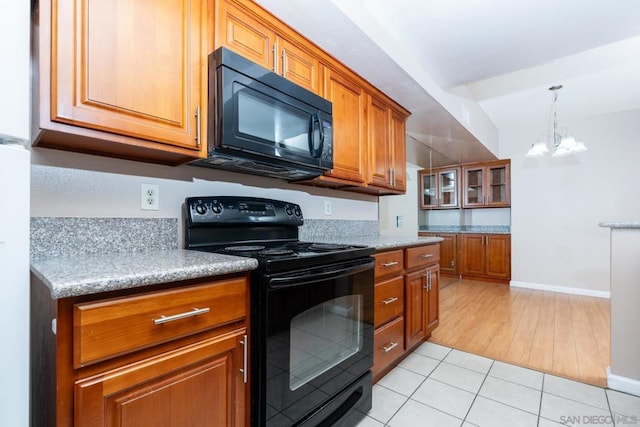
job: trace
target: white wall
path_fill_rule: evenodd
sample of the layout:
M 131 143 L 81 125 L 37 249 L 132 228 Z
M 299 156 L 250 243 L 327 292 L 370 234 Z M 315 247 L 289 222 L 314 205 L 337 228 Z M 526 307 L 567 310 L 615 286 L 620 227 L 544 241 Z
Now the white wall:
M 416 237 L 418 232 L 418 171 L 424 168 L 408 163 L 407 164 L 406 177 L 407 175 L 406 192 L 404 195 L 393 195 L 380 197 L 379 206 L 380 230 L 380 234 L 384 235 Z M 397 225 L 397 216 L 401 216 L 401 224 Z
M 29 240 L 29 199 L 29 167 L 28 152 L 5 148 L 0 152 L 0 250 L 0 284 L 2 295 L 0 306 L 0 320 L 2 324 L 0 339 L 5 350 L 0 354 L 0 381 L 2 385 L 0 395 L 0 418 L 4 426 L 27 426 L 29 422 Z M 0 53 L 0 68 L 2 72 L 0 82 L 0 134 L 29 139 L 29 89 L 30 85 L 29 38 L 29 1 L 0 0 Z
M 31 216 L 78 217 L 144 217 L 183 218 L 181 209 L 185 198 L 192 196 L 237 195 L 279 199 L 300 204 L 306 219 L 378 220 L 378 197 L 308 186 L 290 184 L 282 180 L 246 175 L 187 165 L 173 167 L 107 158 L 35 147 L 32 154 Z M 140 187 L 142 183 L 159 184 L 160 207 L 158 211 L 140 210 Z M 331 201 L 332 212 L 330 216 L 324 214 L 324 201 Z
M 537 285 L 576 288 L 604 296 L 610 289 L 610 274 L 609 231 L 598 226 L 599 221 L 616 220 L 640 220 L 640 169 L 637 164 L 640 157 L 640 110 L 625 112 L 577 119 L 561 123 L 574 135 L 581 138 L 589 148 L 588 152 L 563 158 L 526 159 L 526 152 L 541 130 L 533 127 L 503 128 L 500 132 L 500 158 L 511 158 L 512 203 L 511 214 L 512 248 L 512 282 Z

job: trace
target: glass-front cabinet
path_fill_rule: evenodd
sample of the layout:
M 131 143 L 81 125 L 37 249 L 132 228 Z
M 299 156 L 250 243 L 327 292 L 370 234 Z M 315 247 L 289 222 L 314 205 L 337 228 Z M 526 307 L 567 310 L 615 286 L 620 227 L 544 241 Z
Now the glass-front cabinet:
M 479 164 L 462 165 L 462 208 L 490 207 L 506 207 L 510 206 L 510 160 L 502 160 L 493 162 L 486 162 Z
M 459 208 L 459 178 L 460 172 L 459 168 L 455 168 L 447 167 L 447 168 L 427 170 L 423 170 L 419 172 L 420 189 L 420 209 L 449 208 Z

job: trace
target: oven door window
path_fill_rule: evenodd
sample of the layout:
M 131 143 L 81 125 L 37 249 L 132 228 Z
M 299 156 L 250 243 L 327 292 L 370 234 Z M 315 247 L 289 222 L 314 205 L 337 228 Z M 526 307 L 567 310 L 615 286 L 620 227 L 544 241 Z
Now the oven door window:
M 362 295 L 350 295 L 333 299 L 315 306 L 296 316 L 292 319 L 290 327 L 290 345 L 289 388 L 293 391 L 306 384 L 359 352 L 362 347 L 362 312 L 363 302 Z

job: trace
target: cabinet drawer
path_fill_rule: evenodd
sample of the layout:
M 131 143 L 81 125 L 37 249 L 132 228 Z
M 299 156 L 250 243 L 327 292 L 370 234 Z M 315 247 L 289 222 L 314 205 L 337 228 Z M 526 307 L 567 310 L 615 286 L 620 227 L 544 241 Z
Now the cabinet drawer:
M 375 326 L 379 326 L 396 317 L 402 314 L 404 310 L 404 278 L 400 276 L 376 284 L 374 290 L 374 322 Z
M 401 274 L 404 267 L 403 262 L 404 257 L 402 250 L 395 250 L 393 251 L 383 252 L 374 254 L 375 261 L 375 276 L 376 280 L 380 278 L 396 274 Z
M 401 317 L 376 330 L 374 334 L 374 359 L 373 374 L 375 375 L 386 367 L 404 353 L 404 318 Z
M 236 278 L 176 289 L 145 293 L 140 295 L 115 298 L 93 302 L 75 304 L 73 308 L 73 350 L 74 368 L 84 366 L 116 356 L 196 333 L 222 325 L 241 320 L 246 316 L 247 278 Z
M 405 260 L 407 270 L 438 263 L 439 259 L 439 244 L 434 244 L 430 245 L 427 245 L 407 248 Z

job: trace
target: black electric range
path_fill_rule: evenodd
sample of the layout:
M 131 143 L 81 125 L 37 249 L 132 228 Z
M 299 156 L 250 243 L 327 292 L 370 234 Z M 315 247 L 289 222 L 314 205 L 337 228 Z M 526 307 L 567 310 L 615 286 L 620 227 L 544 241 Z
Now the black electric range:
M 282 427 L 296 425 L 350 427 L 357 424 L 371 407 L 372 395 L 374 261 L 372 257 L 374 247 L 299 241 L 299 227 L 303 225 L 303 215 L 300 206 L 294 203 L 262 198 L 221 196 L 187 198 L 185 202 L 185 245 L 187 249 L 256 258 L 259 264 L 257 269 L 251 272 L 250 288 L 251 318 L 250 346 L 251 426 Z

